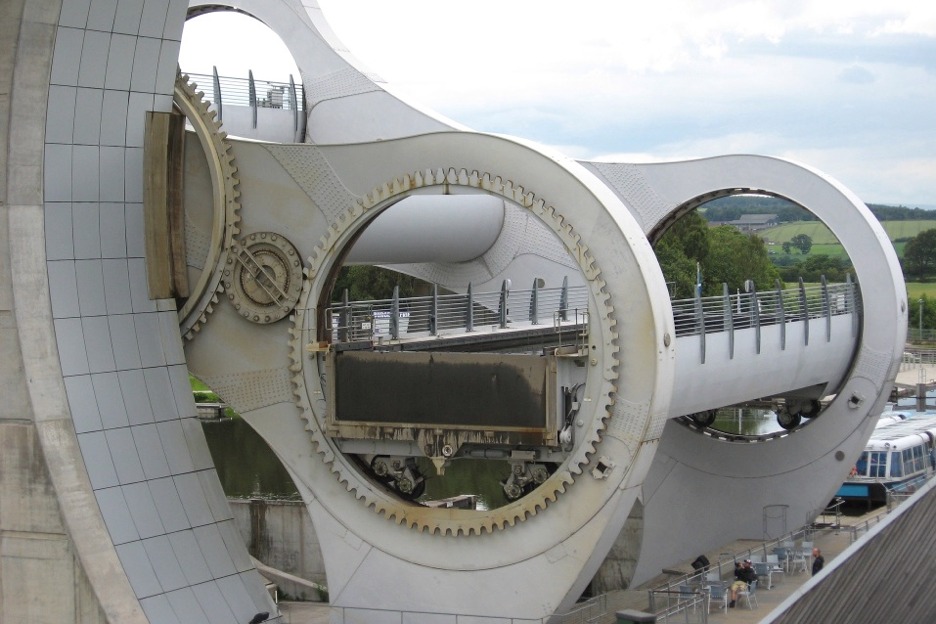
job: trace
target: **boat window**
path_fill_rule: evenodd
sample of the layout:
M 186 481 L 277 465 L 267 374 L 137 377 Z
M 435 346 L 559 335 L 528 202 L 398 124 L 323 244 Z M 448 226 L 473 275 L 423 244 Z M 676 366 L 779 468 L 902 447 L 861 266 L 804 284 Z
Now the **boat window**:
M 874 478 L 884 478 L 886 475 L 887 452 L 883 451 L 872 451 L 870 454 L 870 476 Z
M 917 446 L 913 448 L 914 468 L 914 472 L 921 472 L 925 470 L 925 463 L 923 451 L 923 446 Z
M 905 473 L 909 474 L 913 472 L 913 454 L 911 449 L 905 449 L 902 453 L 902 460 L 904 468 Z
M 868 470 L 868 451 L 863 451 L 860 456 L 856 464 L 856 476 L 868 476 L 867 470 Z
M 901 457 L 901 452 L 897 451 L 891 453 L 891 466 L 890 477 L 902 477 L 904 472 L 905 465 Z

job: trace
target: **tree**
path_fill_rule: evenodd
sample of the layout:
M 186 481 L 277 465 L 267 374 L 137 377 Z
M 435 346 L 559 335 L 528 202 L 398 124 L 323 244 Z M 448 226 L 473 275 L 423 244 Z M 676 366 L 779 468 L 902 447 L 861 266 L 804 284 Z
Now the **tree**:
M 792 246 L 791 242 L 787 241 L 782 243 L 782 247 L 785 254 L 790 254 L 792 247 Z
M 811 237 L 806 234 L 801 233 L 794 236 L 790 239 L 790 244 L 800 250 L 800 252 L 804 255 L 808 254 L 813 244 Z
M 909 274 L 921 278 L 936 270 L 936 229 L 930 229 L 922 232 L 908 241 L 904 249 L 904 270 Z
M 426 284 L 419 279 L 381 267 L 362 265 L 343 266 L 332 291 L 332 301 L 340 300 L 345 289 L 349 290 L 349 300 L 356 301 L 383 299 L 391 299 L 394 286 L 399 286 L 400 297 L 409 297 L 426 292 Z
M 703 262 L 709 253 L 708 225 L 705 219 L 695 210 L 679 218 L 654 244 L 654 250 L 665 279 L 670 286 L 671 296 L 678 299 L 692 297 L 696 281 L 697 263 Z
M 758 290 L 773 289 L 779 276 L 778 269 L 771 263 L 764 240 L 754 234 L 745 234 L 730 226 L 721 226 L 709 230 L 709 253 L 703 265 L 704 284 L 703 295 L 717 295 L 722 293 L 722 283 L 727 283 L 731 291 L 743 289 L 746 280 L 753 280 Z

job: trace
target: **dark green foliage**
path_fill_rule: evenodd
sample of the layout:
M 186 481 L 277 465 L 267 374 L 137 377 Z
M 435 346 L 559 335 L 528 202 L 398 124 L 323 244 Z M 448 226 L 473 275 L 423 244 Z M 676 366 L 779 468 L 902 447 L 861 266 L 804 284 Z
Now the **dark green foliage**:
M 342 267 L 332 293 L 332 301 L 340 301 L 345 288 L 349 290 L 349 301 L 388 299 L 392 297 L 394 286 L 399 286 L 399 297 L 409 297 L 429 293 L 431 287 L 422 280 L 387 269 L 375 266 L 355 265 Z
M 902 206 L 891 206 L 872 204 L 866 204 L 870 210 L 879 221 L 895 221 L 918 220 L 936 220 L 936 211 Z
M 708 227 L 706 221 L 696 210 L 685 215 L 673 224 L 656 243 L 654 248 L 672 297 L 679 299 L 693 296 L 697 273 L 696 266 L 707 258 L 709 251 Z
M 936 229 L 930 229 L 922 232 L 908 241 L 904 247 L 903 262 L 903 270 L 907 274 L 921 279 L 936 272 Z
M 806 234 L 797 234 L 791 238 L 790 243 L 793 247 L 796 247 L 804 255 L 808 254 L 813 244 L 811 237 Z M 785 252 L 789 253 L 786 247 L 783 248 Z
M 850 262 L 844 258 L 818 254 L 801 261 L 794 260 L 792 264 L 780 268 L 780 277 L 785 282 L 795 282 L 801 277 L 806 282 L 819 282 L 823 274 L 829 282 L 844 282 L 847 275 L 851 270 Z
M 776 214 L 779 222 L 804 221 L 816 220 L 815 216 L 807 210 L 787 200 L 775 197 L 751 195 L 734 195 L 710 201 L 703 206 L 704 217 L 709 222 L 724 222 L 737 220 L 744 214 Z

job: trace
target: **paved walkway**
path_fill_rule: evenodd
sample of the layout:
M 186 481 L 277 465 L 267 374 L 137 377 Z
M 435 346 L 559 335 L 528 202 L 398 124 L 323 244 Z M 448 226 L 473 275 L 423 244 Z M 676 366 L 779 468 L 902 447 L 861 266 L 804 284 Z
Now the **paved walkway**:
M 808 572 L 796 574 L 783 574 L 771 589 L 759 588 L 756 593 L 757 608 L 736 607 L 722 613 L 714 604 L 708 620 L 712 624 L 730 623 L 735 624 L 751 624 L 759 622 L 778 605 L 793 593 L 811 577 Z M 881 508 L 865 516 L 857 517 L 843 517 L 841 528 L 830 527 L 820 529 L 813 534 L 814 544 L 821 549 L 827 563 L 842 553 L 851 543 L 851 527 L 859 525 L 870 517 L 886 512 Z M 328 624 L 329 608 L 327 604 L 315 603 L 280 602 L 283 624 Z M 648 596 L 646 587 L 660 585 L 660 578 L 637 590 L 614 592 L 608 596 L 608 615 L 601 621 L 610 624 L 615 622 L 615 612 L 624 609 L 646 610 L 648 606 Z M 740 554 L 763 544 L 757 540 L 739 540 L 723 546 L 718 552 L 705 554 L 711 562 L 717 562 L 720 553 Z M 689 573 L 692 569 L 688 561 L 673 568 Z M 684 616 L 680 615 L 671 621 L 684 622 Z M 701 622 L 698 616 L 688 621 Z

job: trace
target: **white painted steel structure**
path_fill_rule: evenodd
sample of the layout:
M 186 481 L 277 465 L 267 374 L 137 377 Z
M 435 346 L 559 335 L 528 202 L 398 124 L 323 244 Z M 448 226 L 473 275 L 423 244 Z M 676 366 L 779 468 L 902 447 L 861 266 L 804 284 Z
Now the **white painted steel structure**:
M 330 32 L 314 0 L 250 0 L 224 3 L 260 18 L 281 36 L 298 62 L 308 101 L 306 144 L 285 145 L 223 140 L 173 82 L 187 2 L 158 0 L 12 0 L 0 9 L 1 136 L 0 307 L 3 472 L 0 476 L 0 620 L 43 622 L 244 622 L 260 611 L 276 612 L 236 533 L 197 420 L 186 368 L 204 378 L 268 440 L 300 486 L 323 547 L 334 622 L 505 622 L 541 622 L 573 605 L 616 541 L 626 555 L 603 565 L 624 581 L 637 583 L 669 564 L 737 536 L 759 534 L 765 506 L 788 504 L 791 523 L 808 520 L 824 507 L 869 435 L 897 369 L 906 327 L 906 296 L 893 248 L 865 205 L 833 180 L 803 165 L 764 156 L 732 156 L 654 165 L 579 163 L 515 139 L 475 133 L 396 98 L 380 80 L 360 69 Z M 376 216 L 411 197 L 441 198 L 452 195 L 489 196 L 500 225 L 444 261 L 427 262 L 449 244 L 428 245 L 402 269 L 453 289 L 512 281 L 520 286 L 576 271 L 589 292 L 589 340 L 575 442 L 553 474 L 533 493 L 492 511 L 430 510 L 402 501 L 367 479 L 323 431 L 321 354 L 305 349 L 316 338 L 333 271 L 352 242 Z M 853 260 L 863 303 L 860 333 L 836 327 L 834 339 L 756 356 L 738 346 L 734 361 L 713 349 L 704 364 L 685 364 L 663 279 L 648 240 L 679 214 L 712 197 L 746 189 L 774 193 L 808 207 L 831 228 Z M 183 304 L 147 296 L 146 239 L 143 224 L 144 113 L 171 110 L 175 98 L 200 134 L 190 144 L 186 194 L 188 256 L 193 295 Z M 734 443 L 707 436 L 669 419 L 742 394 L 784 393 L 824 366 L 837 396 L 810 425 L 765 443 Z M 291 315 L 263 320 L 264 292 L 232 282 L 224 266 L 263 257 L 276 272 Z M 729 378 L 688 393 L 673 385 L 704 369 L 706 379 Z M 444 225 L 413 230 L 414 241 L 451 231 Z

